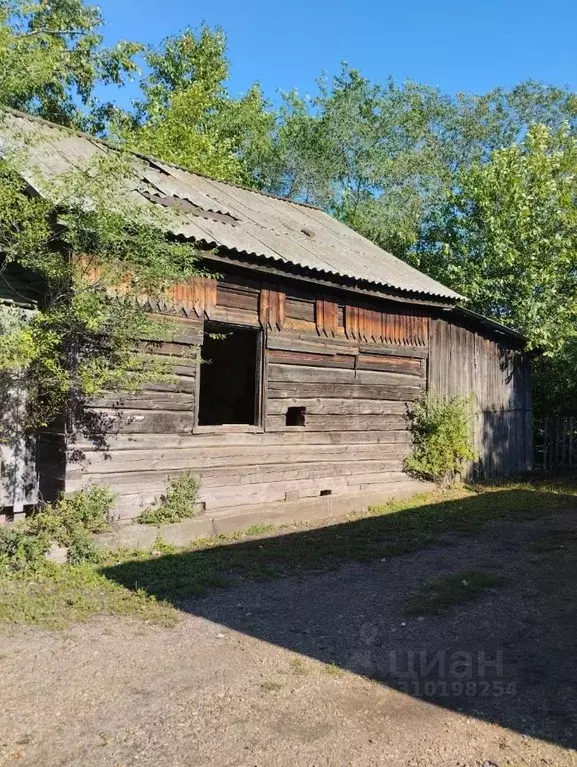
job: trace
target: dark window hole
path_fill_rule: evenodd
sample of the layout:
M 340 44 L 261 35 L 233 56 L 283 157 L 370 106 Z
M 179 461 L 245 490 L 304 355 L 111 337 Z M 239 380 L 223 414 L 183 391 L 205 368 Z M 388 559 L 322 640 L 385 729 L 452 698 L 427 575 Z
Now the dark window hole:
M 255 425 L 257 421 L 257 368 L 259 363 L 258 356 L 258 334 L 254 330 L 219 324 L 213 324 L 206 322 L 202 350 L 203 363 L 200 369 L 200 384 L 198 418 L 198 425 L 219 425 L 238 424 Z
M 332 490 L 330 489 L 325 489 L 320 491 L 320 496 L 327 496 L 332 495 Z
M 301 407 L 298 406 L 294 407 L 289 407 L 286 412 L 286 426 L 305 426 L 306 412 L 306 407 Z

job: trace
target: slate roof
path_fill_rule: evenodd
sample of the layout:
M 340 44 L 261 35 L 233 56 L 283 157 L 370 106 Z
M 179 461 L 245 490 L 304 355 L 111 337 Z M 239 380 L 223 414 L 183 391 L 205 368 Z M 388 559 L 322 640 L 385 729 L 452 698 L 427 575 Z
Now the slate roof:
M 248 254 L 278 267 L 285 264 L 309 269 L 320 278 L 341 277 L 368 283 L 376 290 L 394 290 L 414 296 L 454 302 L 463 297 L 374 244 L 318 208 L 190 172 L 173 164 L 135 154 L 135 172 L 128 181 L 127 194 L 150 207 L 150 213 L 167 206 L 179 212 L 171 218 L 170 232 L 205 246 L 222 248 L 240 254 Z M 103 153 L 113 151 L 112 145 L 90 135 L 79 133 L 14 110 L 5 110 L 5 118 L 0 120 L 0 139 L 4 148 L 24 149 L 23 174 L 27 182 L 41 194 L 47 192 L 45 185 L 53 178 L 86 164 Z

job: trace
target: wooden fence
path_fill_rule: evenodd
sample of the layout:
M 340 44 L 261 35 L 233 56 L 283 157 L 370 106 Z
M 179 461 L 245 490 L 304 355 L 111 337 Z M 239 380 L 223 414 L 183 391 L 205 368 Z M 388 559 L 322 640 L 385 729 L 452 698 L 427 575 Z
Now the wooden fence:
M 544 417 L 540 422 L 535 424 L 535 467 L 546 472 L 569 471 L 577 469 L 577 415 L 550 415 Z

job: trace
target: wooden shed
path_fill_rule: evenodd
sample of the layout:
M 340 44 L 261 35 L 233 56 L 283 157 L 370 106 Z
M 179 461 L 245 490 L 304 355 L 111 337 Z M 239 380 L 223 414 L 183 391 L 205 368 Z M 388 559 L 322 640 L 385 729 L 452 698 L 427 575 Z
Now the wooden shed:
M 148 207 L 177 207 L 180 221 L 172 233 L 205 251 L 205 267 L 219 274 L 219 279 L 196 278 L 173 289 L 171 301 L 149 302 L 150 311 L 170 313 L 179 325 L 179 337 L 159 351 L 177 357 L 176 382 L 152 384 L 139 394 L 96 399 L 89 408 L 107 427 L 105 445 L 78 429 L 52 434 L 37 456 L 40 481 L 62 491 L 73 491 L 89 483 L 104 483 L 119 493 L 118 516 L 133 517 L 165 490 L 169 476 L 191 470 L 201 477 L 200 499 L 209 513 L 222 513 L 235 508 L 335 495 L 377 494 L 404 480 L 403 461 L 410 448 L 406 409 L 427 386 L 442 394 L 475 395 L 475 440 L 480 459 L 474 471 L 489 476 L 529 470 L 533 456 L 529 363 L 520 334 L 467 310 L 464 298 L 389 254 L 316 207 L 201 176 L 162 161 L 139 157 L 141 172 L 132 189 Z M 112 149 L 100 140 L 15 112 L 10 113 L 11 135 L 42 134 L 39 155 L 30 157 L 30 168 L 40 165 L 45 179 Z M 42 193 L 32 169 L 25 179 Z M 58 448 L 61 459 L 58 470 L 53 459 Z

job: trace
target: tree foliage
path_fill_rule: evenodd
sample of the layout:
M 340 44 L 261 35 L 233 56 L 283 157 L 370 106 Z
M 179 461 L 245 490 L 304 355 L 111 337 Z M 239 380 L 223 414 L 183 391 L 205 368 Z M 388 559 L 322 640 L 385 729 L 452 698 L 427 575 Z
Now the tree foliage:
M 141 81 L 142 98 L 137 102 L 133 115 L 119 116 L 118 130 L 130 147 L 218 178 L 253 185 L 255 181 L 251 165 L 270 142 L 274 116 L 269 111 L 260 88 L 256 84 L 243 96 L 237 99 L 231 98 L 225 84 L 229 74 L 229 65 L 225 55 L 226 39 L 222 31 L 202 27 L 198 33 L 188 29 L 181 34 L 167 38 L 158 48 L 149 48 L 146 52 L 147 74 Z
M 86 6 L 82 0 L 0 0 L 0 103 L 27 111 L 64 125 L 88 126 L 86 109 L 90 109 L 94 119 L 89 123 L 102 128 L 102 118 L 110 109 L 110 104 L 98 104 L 93 94 L 97 84 L 121 85 L 138 70 L 134 57 L 143 49 L 139 43 L 124 41 L 111 48 L 104 46 L 101 30 L 103 23 L 101 10 L 95 6 Z
M 136 160 L 113 150 L 83 168 L 62 176 L 58 182 L 51 182 L 48 193 L 42 197 L 30 195 L 22 182 L 17 155 L 6 154 L 0 165 L 0 249 L 3 254 L 1 277 L 8 285 L 14 267 L 22 268 L 43 286 L 41 307 L 31 318 L 3 310 L 0 340 L 0 372 L 15 377 L 28 393 L 29 425 L 38 426 L 73 402 L 108 391 L 137 389 L 144 381 L 164 373 L 149 353 L 138 349 L 139 340 L 168 338 L 171 323 L 154 318 L 142 307 L 142 295 L 160 296 L 175 282 L 185 280 L 195 273 L 195 251 L 190 245 L 173 242 L 166 235 L 175 212 L 163 209 L 156 212 L 154 224 L 149 221 L 147 207 L 134 204 L 126 193 L 126 180 Z
M 199 172 L 317 204 L 370 239 L 468 296 L 474 308 L 528 333 L 532 346 L 545 349 L 548 358 L 537 364 L 538 376 L 551 377 L 557 402 L 577 400 L 577 390 L 567 398 L 567 373 L 577 365 L 574 335 L 574 138 L 577 133 L 577 96 L 568 89 L 527 81 L 507 90 L 498 87 L 484 94 L 448 94 L 418 82 L 373 82 L 346 64 L 334 79 L 321 78 L 311 97 L 294 92 L 282 94 L 277 107 L 268 102 L 257 83 L 240 96 L 231 93 L 228 82 L 230 72 L 224 31 L 207 27 L 176 33 L 155 48 L 127 40 L 111 48 L 104 45 L 101 10 L 80 0 L 0 0 L 0 103 L 29 111 L 64 125 L 79 127 L 118 139 L 127 148 L 150 154 Z M 23 195 L 8 164 L 1 167 L 0 212 L 4 219 L 0 247 L 23 267 L 31 265 L 50 286 L 50 295 L 61 297 L 71 278 L 55 255 L 53 223 L 62 219 L 62 210 Z M 169 243 L 140 218 L 137 229 L 123 228 L 118 237 L 89 235 L 86 213 L 73 203 L 66 223 L 68 245 L 107 254 L 111 261 L 126 258 L 129 247 L 139 254 L 137 265 L 151 276 L 167 278 Z M 51 310 L 41 331 L 37 320 L 20 335 L 5 334 L 0 343 L 3 358 L 39 359 L 38 348 L 62 349 L 62 338 L 70 333 L 69 321 Z M 76 311 L 102 327 L 114 328 L 111 358 L 119 354 L 138 323 L 129 302 L 92 305 L 96 291 L 75 290 Z M 136 77 L 141 92 L 130 110 L 94 96 Z M 104 227 L 109 233 L 120 231 L 120 215 Z M 63 389 L 79 386 L 76 374 L 62 383 Z M 112 382 L 112 366 L 105 365 L 101 377 Z M 143 254 L 147 240 L 154 243 L 149 260 Z M 44 255 L 44 267 L 31 256 L 35 251 Z M 100 205 L 98 217 L 104 226 L 106 208 Z M 64 371 L 57 365 L 52 372 L 57 379 Z
M 376 243 L 413 262 L 424 224 L 437 213 L 438 203 L 455 187 L 459 173 L 477 163 L 487 161 L 493 151 L 519 140 L 533 123 L 540 121 L 556 132 L 566 121 L 574 130 L 577 125 L 577 97 L 568 91 L 527 81 L 507 92 L 499 88 L 481 96 L 462 94 L 451 97 L 432 87 L 412 82 L 399 84 L 390 79 L 384 86 L 370 81 L 347 65 L 331 82 L 321 78 L 317 94 L 310 98 L 294 92 L 285 95 L 277 120 L 274 148 L 254 170 L 266 189 L 321 205 Z
M 495 150 L 487 163 L 477 163 L 460 174 L 457 185 L 426 232 L 422 245 L 421 263 L 428 271 L 467 295 L 473 308 L 527 334 L 531 346 L 552 354 L 559 352 L 577 330 L 577 142 L 566 127 L 554 134 L 546 125 L 533 125 L 522 141 L 504 149 Z

